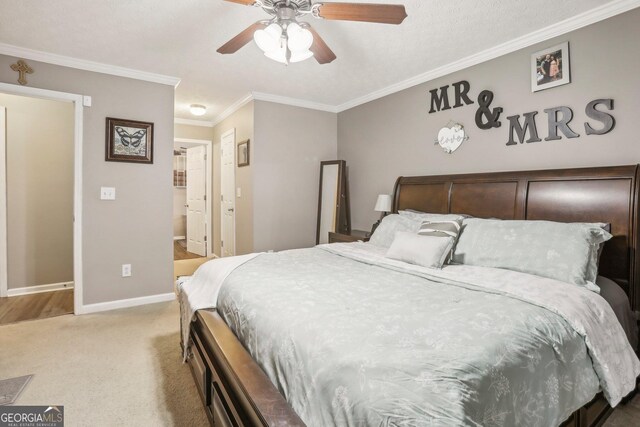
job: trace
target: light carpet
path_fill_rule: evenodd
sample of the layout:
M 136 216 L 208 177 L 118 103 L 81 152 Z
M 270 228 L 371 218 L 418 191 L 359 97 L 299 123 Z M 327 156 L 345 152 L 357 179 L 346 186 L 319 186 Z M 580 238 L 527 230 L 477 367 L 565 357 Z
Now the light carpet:
M 66 426 L 207 426 L 208 422 L 188 366 L 182 364 L 179 340 L 179 309 L 176 301 L 80 316 L 71 315 L 0 326 L 0 379 L 34 374 L 30 383 L 17 400 L 15 405 L 64 405 Z

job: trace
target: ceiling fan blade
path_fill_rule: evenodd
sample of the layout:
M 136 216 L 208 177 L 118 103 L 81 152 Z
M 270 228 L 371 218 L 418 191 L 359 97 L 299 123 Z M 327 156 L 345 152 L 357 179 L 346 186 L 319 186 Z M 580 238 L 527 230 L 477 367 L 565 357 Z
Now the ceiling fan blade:
M 312 33 L 313 37 L 313 43 L 310 49 L 313 53 L 315 58 L 319 64 L 324 64 L 329 63 L 336 59 L 336 55 L 328 46 L 316 31 L 312 27 L 308 26 L 307 29 Z
M 216 50 L 222 54 L 230 54 L 234 53 L 251 41 L 255 32 L 260 29 L 264 29 L 266 26 L 263 22 L 256 22 L 250 26 Z
M 342 3 L 336 2 L 334 3 L 321 3 L 318 9 L 318 15 L 323 18 L 331 20 L 343 20 L 393 24 L 397 25 L 403 22 L 407 15 L 404 5 L 375 4 L 365 3 Z
M 255 4 L 256 2 L 256 0 L 224 0 L 226 1 L 240 4 L 250 6 Z

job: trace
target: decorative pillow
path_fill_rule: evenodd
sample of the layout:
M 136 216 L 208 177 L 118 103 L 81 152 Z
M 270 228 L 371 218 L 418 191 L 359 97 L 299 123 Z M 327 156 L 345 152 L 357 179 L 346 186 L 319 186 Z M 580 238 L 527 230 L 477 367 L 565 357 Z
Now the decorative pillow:
M 449 237 L 453 238 L 453 244 L 446 261 L 449 262 L 451 257 L 461 229 L 462 219 L 453 219 L 449 220 L 429 220 L 423 221 L 418 231 L 418 235 L 440 237 Z
M 471 216 L 460 214 L 445 214 L 427 213 L 408 209 L 406 210 L 401 210 L 397 213 L 401 216 L 417 221 L 433 220 L 435 219 L 440 220 L 444 220 L 461 219 L 468 218 Z
M 601 228 L 600 224 L 582 223 L 563 223 L 548 221 L 525 221 L 472 219 L 464 219 L 462 231 L 457 242 L 452 261 L 456 263 L 509 269 L 563 281 L 585 287 L 596 292 L 600 289 L 594 284 L 589 271 L 589 266 L 593 259 L 592 250 L 597 254 L 600 245 L 611 238 L 611 234 Z
M 370 238 L 369 243 L 378 246 L 389 248 L 394 240 L 396 232 L 404 231 L 416 233 L 420 227 L 421 223 L 399 215 L 397 214 L 392 214 L 385 216 Z
M 387 252 L 386 257 L 397 260 L 429 268 L 433 268 L 440 269 L 449 255 L 454 243 L 454 238 L 431 235 L 422 235 L 410 232 L 405 232 L 401 231 L 396 233 L 395 237 L 390 247 Z

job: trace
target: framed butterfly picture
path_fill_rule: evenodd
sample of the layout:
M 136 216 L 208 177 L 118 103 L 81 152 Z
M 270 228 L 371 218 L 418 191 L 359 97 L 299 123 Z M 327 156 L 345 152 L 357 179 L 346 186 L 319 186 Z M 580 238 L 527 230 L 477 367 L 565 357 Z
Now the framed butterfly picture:
M 105 160 L 109 161 L 143 163 L 153 164 L 153 123 L 112 118 L 106 118 L 106 153 Z

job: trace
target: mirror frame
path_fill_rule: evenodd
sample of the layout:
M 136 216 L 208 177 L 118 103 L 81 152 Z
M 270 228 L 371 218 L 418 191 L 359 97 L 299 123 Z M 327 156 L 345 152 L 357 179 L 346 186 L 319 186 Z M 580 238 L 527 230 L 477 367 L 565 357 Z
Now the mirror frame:
M 342 160 L 334 160 L 332 161 L 321 161 L 320 166 L 319 193 L 318 198 L 317 226 L 316 231 L 316 246 L 320 241 L 320 231 L 322 214 L 323 208 L 322 203 L 323 181 L 324 167 L 330 165 L 338 165 L 337 189 L 338 201 L 335 207 L 335 215 L 336 219 L 335 229 L 327 231 L 331 232 L 350 233 L 351 229 L 350 224 L 349 206 L 347 194 L 346 173 L 346 161 Z

